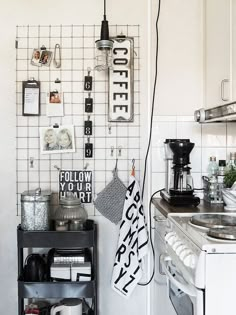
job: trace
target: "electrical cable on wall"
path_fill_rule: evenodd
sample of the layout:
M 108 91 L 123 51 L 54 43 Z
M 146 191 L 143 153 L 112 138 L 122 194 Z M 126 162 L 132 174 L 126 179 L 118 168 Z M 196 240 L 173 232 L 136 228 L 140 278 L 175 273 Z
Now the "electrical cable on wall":
M 152 136 L 153 118 L 154 114 L 155 98 L 156 93 L 157 75 L 158 54 L 159 38 L 158 28 L 158 24 L 160 13 L 161 0 L 159 0 L 158 5 L 157 16 L 155 25 L 156 25 L 156 42 L 155 63 L 155 72 L 153 90 L 152 100 L 151 111 L 150 126 L 149 133 L 149 137 L 148 144 L 145 157 L 145 161 L 143 178 L 142 193 L 142 198 L 143 200 L 146 176 L 147 166 L 147 162 L 150 149 Z M 151 228 L 151 205 L 152 199 L 156 193 L 160 192 L 162 189 L 153 193 L 149 201 L 149 218 L 150 232 L 149 230 L 150 237 L 150 241 L 152 250 L 153 258 L 153 269 L 152 274 L 149 280 L 145 283 L 139 283 L 139 285 L 144 286 L 148 285 L 152 280 L 154 276 L 155 272 L 155 255 L 152 237 Z

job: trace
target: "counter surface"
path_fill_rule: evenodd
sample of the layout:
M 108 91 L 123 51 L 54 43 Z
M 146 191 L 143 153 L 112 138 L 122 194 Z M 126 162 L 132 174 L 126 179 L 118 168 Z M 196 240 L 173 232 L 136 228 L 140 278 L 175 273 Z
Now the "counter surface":
M 202 200 L 201 200 L 200 204 L 196 207 L 192 206 L 186 206 L 176 207 L 169 204 L 164 200 L 160 198 L 153 198 L 152 201 L 153 205 L 166 217 L 168 216 L 168 213 L 198 213 L 217 212 L 224 212 L 224 208 L 222 204 L 216 204 L 212 205 Z

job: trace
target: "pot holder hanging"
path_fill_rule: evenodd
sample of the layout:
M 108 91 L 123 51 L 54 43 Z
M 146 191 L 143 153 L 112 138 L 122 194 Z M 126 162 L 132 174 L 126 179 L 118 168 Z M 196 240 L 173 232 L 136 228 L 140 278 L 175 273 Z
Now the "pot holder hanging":
M 113 178 L 97 196 L 96 201 L 95 199 L 94 204 L 97 210 L 105 217 L 112 222 L 116 224 L 118 224 L 122 217 L 124 203 L 127 189 L 125 185 L 123 183 L 118 176 L 117 171 L 117 166 L 113 171 Z

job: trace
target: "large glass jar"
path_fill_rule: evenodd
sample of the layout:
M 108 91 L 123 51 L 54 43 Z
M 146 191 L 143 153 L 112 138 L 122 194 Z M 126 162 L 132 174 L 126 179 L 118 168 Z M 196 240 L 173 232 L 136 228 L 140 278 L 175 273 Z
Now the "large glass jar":
M 60 199 L 58 208 L 56 211 L 55 215 L 55 219 L 56 223 L 60 221 L 69 221 L 69 224 L 68 229 L 71 230 L 81 230 L 84 228 L 84 224 L 88 217 L 86 210 L 84 208 L 81 203 L 80 199 L 73 196 L 73 194 L 69 194 L 65 197 Z

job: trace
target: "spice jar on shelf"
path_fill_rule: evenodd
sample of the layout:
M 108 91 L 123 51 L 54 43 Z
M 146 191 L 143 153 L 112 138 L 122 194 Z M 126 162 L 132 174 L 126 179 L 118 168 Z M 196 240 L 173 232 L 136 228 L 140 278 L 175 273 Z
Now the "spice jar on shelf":
M 59 202 L 59 206 L 55 213 L 55 224 L 56 230 L 62 230 L 62 221 L 68 221 L 68 226 L 67 223 L 64 227 L 64 230 L 83 230 L 84 228 L 84 224 L 86 221 L 88 217 L 86 210 L 83 207 L 79 198 L 74 197 L 72 193 L 68 193 L 66 197 L 61 198 Z

